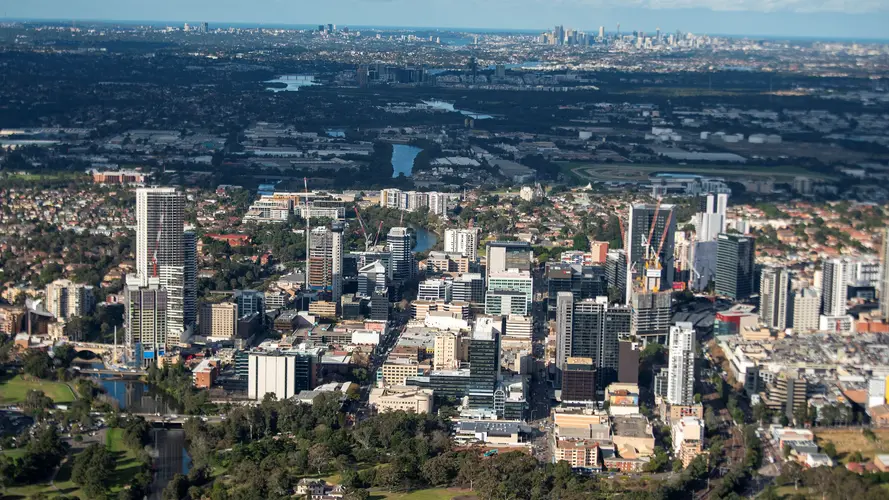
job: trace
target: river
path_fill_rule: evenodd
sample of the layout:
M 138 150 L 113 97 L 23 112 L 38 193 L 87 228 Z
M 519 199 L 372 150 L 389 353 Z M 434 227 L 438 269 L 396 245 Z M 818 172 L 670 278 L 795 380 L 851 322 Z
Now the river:
M 191 460 L 187 453 L 184 430 L 172 428 L 152 428 L 150 438 L 155 471 L 149 498 L 153 500 L 161 500 L 163 490 L 176 473 L 187 474 L 191 466 Z M 131 380 L 111 380 L 108 375 L 96 377 L 108 396 L 116 402 L 121 409 L 134 413 L 143 413 L 169 415 L 181 413 L 181 407 L 165 393 L 152 388 L 143 382 Z
M 399 144 L 394 144 L 391 163 L 393 168 L 393 178 L 399 177 L 400 174 L 404 174 L 405 177 L 410 177 L 412 174 L 413 165 L 416 157 L 422 149 L 414 146 Z
M 415 231 L 415 244 L 412 250 L 414 252 L 424 252 L 434 248 L 434 247 L 438 241 L 438 236 L 436 233 L 432 232 L 425 228 L 413 226 L 409 226 Z
M 314 76 L 308 75 L 283 75 L 273 79 L 262 83 L 286 84 L 286 87 L 268 87 L 265 89 L 274 92 L 283 92 L 298 91 L 301 87 L 319 85 L 319 83 L 314 80 Z

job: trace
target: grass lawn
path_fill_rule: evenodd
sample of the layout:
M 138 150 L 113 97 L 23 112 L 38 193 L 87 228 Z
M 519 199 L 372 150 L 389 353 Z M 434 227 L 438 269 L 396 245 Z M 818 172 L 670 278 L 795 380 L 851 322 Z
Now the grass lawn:
M 18 458 L 25 454 L 25 448 L 17 448 L 15 449 L 9 449 L 0 451 L 0 455 L 6 456 L 12 458 Z
M 34 379 L 25 379 L 20 374 L 11 378 L 7 378 L 0 381 L 0 404 L 14 404 L 24 402 L 28 390 L 41 390 L 57 404 L 66 404 L 75 401 L 75 395 L 65 383 Z
M 111 497 L 116 497 L 116 493 L 132 482 L 132 480 L 141 467 L 141 463 L 137 459 L 136 454 L 128 449 L 123 442 L 122 429 L 107 429 L 106 436 L 106 447 L 115 455 L 116 465 L 112 475 Z M 78 485 L 71 481 L 75 454 L 60 468 L 54 483 L 58 490 L 54 489 L 48 483 L 15 487 L 8 489 L 2 498 L 23 499 L 41 492 L 51 498 L 64 495 L 77 497 L 83 500 L 90 500 L 81 493 Z M 12 452 L 17 452 L 20 450 L 8 450 Z
M 383 491 L 370 491 L 370 498 L 376 500 L 452 500 L 458 498 L 477 498 L 475 494 L 469 490 L 440 488 L 438 489 L 429 489 L 419 490 L 408 493 L 391 493 Z
M 839 455 L 839 461 L 843 464 L 847 463 L 850 454 L 855 451 L 860 451 L 863 457 L 867 460 L 872 459 L 876 453 L 885 453 L 889 452 L 889 430 L 884 430 L 872 429 L 877 438 L 876 442 L 870 441 L 862 434 L 860 430 L 852 429 L 826 429 L 824 430 L 816 430 L 815 435 L 815 441 L 821 448 L 828 440 L 834 444 Z
M 106 447 L 114 454 L 116 461 L 116 466 L 112 478 L 112 485 L 111 490 L 114 494 L 130 483 L 141 468 L 141 463 L 138 459 L 136 453 L 129 449 L 123 442 L 123 430 L 118 428 L 108 429 L 106 433 Z

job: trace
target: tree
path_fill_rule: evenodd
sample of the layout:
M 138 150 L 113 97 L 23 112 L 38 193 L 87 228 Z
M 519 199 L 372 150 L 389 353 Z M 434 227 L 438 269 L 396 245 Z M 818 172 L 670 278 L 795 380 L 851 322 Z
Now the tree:
M 186 494 L 188 490 L 189 486 L 187 478 L 182 474 L 176 474 L 170 481 L 164 489 L 162 495 L 162 500 L 180 500 L 186 498 Z
M 589 251 L 590 245 L 588 237 L 582 233 L 578 233 L 573 238 L 573 250 Z
M 24 373 L 30 376 L 38 378 L 47 379 L 51 377 L 53 373 L 52 368 L 52 360 L 46 352 L 32 348 L 25 356 L 23 364 Z
M 88 498 L 105 498 L 110 483 L 111 473 L 114 469 L 115 463 L 113 455 L 103 446 L 99 444 L 92 444 L 76 457 L 72 471 L 72 481 L 81 486 Z
M 53 404 L 52 399 L 46 396 L 43 391 L 37 390 L 29 390 L 22 405 L 24 412 L 29 415 L 38 420 L 42 419 L 47 409 L 52 408 Z
M 53 364 L 58 367 L 66 368 L 70 367 L 71 362 L 77 356 L 76 350 L 69 344 L 60 344 L 53 347 Z
M 329 467 L 329 464 L 333 457 L 326 445 L 318 443 L 309 448 L 308 457 L 309 466 L 317 471 L 318 475 Z
M 856 450 L 849 455 L 849 462 L 856 463 L 860 463 L 865 461 L 865 460 L 861 452 L 862 451 Z

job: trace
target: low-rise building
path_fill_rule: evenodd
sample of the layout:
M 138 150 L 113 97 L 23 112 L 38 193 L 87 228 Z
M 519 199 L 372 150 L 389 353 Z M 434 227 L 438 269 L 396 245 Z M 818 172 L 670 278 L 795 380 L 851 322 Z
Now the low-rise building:
M 410 386 L 392 386 L 394 387 L 372 388 L 369 397 L 368 404 L 379 412 L 394 411 L 403 411 L 415 413 L 432 413 L 434 391 L 427 389 L 420 389 Z

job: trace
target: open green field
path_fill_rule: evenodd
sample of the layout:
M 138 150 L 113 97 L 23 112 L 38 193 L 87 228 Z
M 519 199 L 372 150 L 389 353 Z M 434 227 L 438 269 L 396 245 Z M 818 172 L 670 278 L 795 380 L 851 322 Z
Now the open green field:
M 76 180 L 82 180 L 87 178 L 86 174 L 79 172 L 48 172 L 42 173 L 20 172 L 6 174 L 6 178 L 17 181 L 46 182 L 66 182 Z
M 408 493 L 392 493 L 381 491 L 371 491 L 370 499 L 379 500 L 385 499 L 388 500 L 443 500 L 466 499 L 473 499 L 477 498 L 472 491 L 453 488 L 454 489 L 437 488 L 439 489 L 429 489 L 419 490 Z
M 566 163 L 562 168 L 563 172 L 568 171 L 582 182 L 596 181 L 603 182 L 607 181 L 630 182 L 647 182 L 652 174 L 659 173 L 682 173 L 740 179 L 754 177 L 772 177 L 778 180 L 791 181 L 795 178 L 801 176 L 823 179 L 831 179 L 825 175 L 794 166 L 778 166 L 774 167 L 758 166 L 747 166 L 740 164 L 680 165 L 656 164 L 608 164 Z
M 64 383 L 33 379 L 25 379 L 21 374 L 13 377 L 0 380 L 0 404 L 9 405 L 23 402 L 29 390 L 41 390 L 57 404 L 66 404 L 75 401 L 75 396 L 71 389 Z

